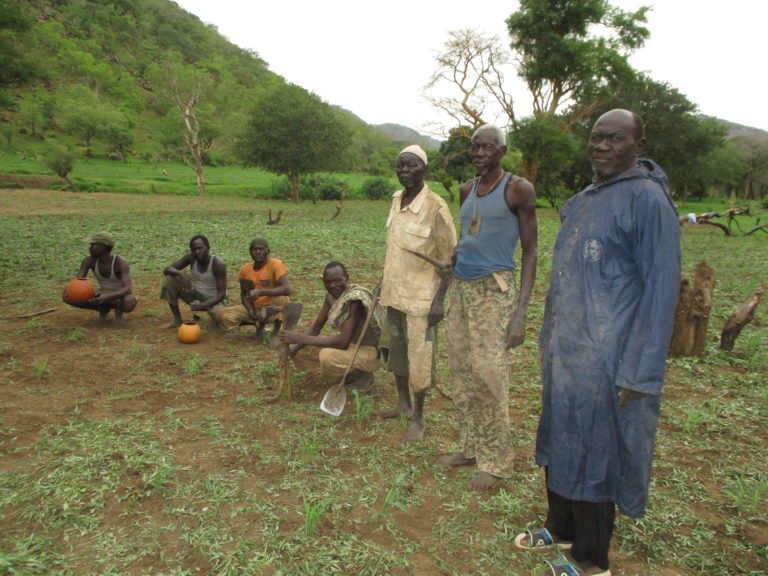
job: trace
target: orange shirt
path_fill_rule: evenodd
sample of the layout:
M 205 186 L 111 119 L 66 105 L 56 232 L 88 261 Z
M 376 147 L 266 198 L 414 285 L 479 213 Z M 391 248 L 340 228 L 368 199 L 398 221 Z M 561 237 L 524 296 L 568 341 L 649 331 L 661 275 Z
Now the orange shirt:
M 255 289 L 270 289 L 278 286 L 278 280 L 289 272 L 281 260 L 274 258 L 268 258 L 264 266 L 260 270 L 255 270 L 253 261 L 242 266 L 239 271 L 238 280 L 248 279 L 252 281 Z M 253 303 L 256 310 L 271 304 L 272 296 L 259 296 Z

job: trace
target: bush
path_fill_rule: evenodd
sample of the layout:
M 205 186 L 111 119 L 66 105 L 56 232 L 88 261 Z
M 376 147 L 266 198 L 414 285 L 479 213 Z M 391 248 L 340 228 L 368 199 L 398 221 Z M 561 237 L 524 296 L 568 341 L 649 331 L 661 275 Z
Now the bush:
M 62 147 L 56 147 L 51 149 L 45 158 L 44 162 L 47 167 L 60 177 L 66 180 L 74 168 L 75 158 L 75 154 L 69 149 Z
M 288 177 L 284 176 L 279 178 L 272 180 L 271 185 L 272 192 L 270 196 L 271 199 L 284 200 L 290 199 L 291 195 L 291 186 Z
M 383 178 L 373 178 L 365 181 L 362 187 L 363 195 L 367 198 L 374 200 L 379 200 L 385 198 L 391 194 L 395 188 L 390 182 L 389 179 Z
M 313 174 L 300 177 L 299 188 L 299 198 L 315 201 L 320 200 L 339 200 L 344 189 L 344 183 L 337 180 L 327 175 Z

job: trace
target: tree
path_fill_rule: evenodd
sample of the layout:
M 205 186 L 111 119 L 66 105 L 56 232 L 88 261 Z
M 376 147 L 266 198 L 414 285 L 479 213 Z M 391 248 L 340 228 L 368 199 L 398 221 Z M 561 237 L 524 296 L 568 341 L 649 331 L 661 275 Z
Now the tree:
M 649 33 L 641 24 L 646 22 L 647 6 L 632 12 L 625 12 L 611 6 L 607 0 L 520 0 L 520 9 L 507 20 L 512 52 L 511 57 L 500 48 L 498 39 L 485 37 L 473 31 L 451 32 L 444 52 L 437 56 L 438 68 L 428 86 L 443 81 L 454 84 L 459 89 L 458 96 L 450 99 L 433 99 L 433 104 L 456 119 L 457 125 L 469 123 L 473 128 L 487 122 L 491 105 L 505 117 L 506 124 L 514 129 L 530 129 L 539 123 L 551 127 L 554 120 L 562 133 L 569 133 L 574 126 L 608 98 L 620 83 L 632 77 L 634 73 L 627 60 L 632 51 L 642 46 Z M 503 68 L 506 61 L 516 61 L 520 78 L 524 81 L 531 96 L 534 120 L 521 124 L 514 110 L 512 97 L 503 90 Z M 534 149 L 522 149 L 524 176 L 535 183 L 539 171 L 547 159 L 546 146 L 538 146 Z M 521 142 L 528 141 L 528 137 L 520 137 Z
M 116 135 L 123 135 L 118 139 L 124 141 L 126 133 L 129 129 L 129 123 L 124 114 L 118 109 L 85 86 L 74 86 L 62 99 L 58 106 L 58 111 L 62 130 L 79 138 L 86 147 L 86 156 L 92 156 L 92 145 L 95 140 L 111 140 L 114 145 Z
M 213 89 L 215 85 L 215 71 L 204 65 L 184 64 L 182 54 L 171 52 L 166 57 L 162 64 L 153 68 L 150 74 L 151 83 L 173 107 L 182 124 L 181 134 L 184 144 L 182 155 L 184 162 L 194 170 L 196 175 L 198 193 L 202 196 L 205 192 L 204 169 L 204 152 L 206 145 L 202 135 L 202 125 L 200 121 L 201 107 L 203 101 Z M 186 153 L 191 154 L 191 161 Z
M 621 84 L 610 99 L 599 106 L 581 122 L 581 126 L 575 129 L 582 147 L 582 157 L 586 157 L 585 147 L 588 133 L 594 123 L 601 114 L 612 108 L 625 108 L 636 112 L 644 118 L 647 142 L 643 155 L 658 162 L 669 176 L 671 193 L 683 200 L 690 195 L 703 196 L 710 185 L 728 181 L 720 170 L 724 168 L 720 148 L 724 145 L 725 127 L 717 121 L 700 117 L 696 114 L 697 108 L 687 97 L 666 83 L 658 82 L 643 74 L 637 74 L 634 78 Z
M 7 88 L 25 81 L 37 75 L 38 71 L 36 66 L 26 57 L 25 51 L 17 39 L 28 32 L 32 27 L 32 21 L 23 11 L 23 4 L 12 0 L 0 0 L 0 108 L 6 108 L 12 106 L 12 100 L 6 93 Z
M 743 135 L 733 139 L 734 144 L 740 150 L 745 164 L 743 176 L 743 200 L 756 199 L 762 199 L 768 187 L 768 137 L 762 137 L 755 135 Z
M 557 117 L 551 117 L 544 114 L 525 118 L 518 122 L 516 129 L 511 133 L 511 142 L 514 147 L 524 152 L 528 158 L 546 158 L 546 162 L 542 162 L 538 170 L 536 187 L 537 195 L 546 198 L 552 207 L 557 208 L 568 195 L 560 177 L 563 172 L 567 171 L 578 156 L 579 146 L 575 138 L 563 125 L 564 121 Z
M 77 190 L 77 186 L 69 179 L 69 174 L 73 171 L 75 162 L 75 153 L 71 150 L 65 147 L 54 147 L 48 153 L 44 161 L 47 167 L 55 173 L 61 178 L 67 182 L 72 189 Z
M 258 99 L 240 141 L 239 155 L 246 164 L 257 166 L 277 174 L 287 175 L 291 183 L 291 200 L 298 202 L 298 187 L 300 175 L 318 171 L 331 171 L 343 165 L 345 149 L 349 131 L 337 118 L 333 110 L 318 97 L 297 86 L 290 84 L 277 84 L 267 89 Z
M 433 106 L 443 111 L 456 122 L 458 127 L 466 126 L 470 135 L 477 127 L 495 120 L 489 116 L 488 108 L 501 108 L 505 126 L 514 122 L 515 118 L 512 95 L 506 91 L 504 70 L 509 63 L 509 54 L 501 46 L 498 37 L 490 37 L 469 29 L 449 32 L 449 39 L 444 46 L 444 51 L 435 56 L 439 66 L 423 89 L 424 94 Z M 455 90 L 455 96 L 447 95 L 451 90 Z

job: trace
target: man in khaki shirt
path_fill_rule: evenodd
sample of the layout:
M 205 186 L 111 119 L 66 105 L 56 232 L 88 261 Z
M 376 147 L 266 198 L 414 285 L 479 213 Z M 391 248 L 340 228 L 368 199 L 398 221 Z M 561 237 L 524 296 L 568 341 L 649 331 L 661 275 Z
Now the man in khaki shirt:
M 387 322 L 390 340 L 389 368 L 395 375 L 398 392 L 398 406 L 379 414 L 385 418 L 394 418 L 404 414 L 410 416 L 410 424 L 402 441 L 409 442 L 421 440 L 424 430 L 423 409 L 426 391 L 432 385 L 435 350 L 433 346 L 435 327 L 429 327 L 427 319 L 433 299 L 440 284 L 437 268 L 414 253 L 442 261 L 451 260 L 457 240 L 455 228 L 449 207 L 443 199 L 429 189 L 423 180 L 427 169 L 427 155 L 421 147 L 413 145 L 402 150 L 398 157 L 396 172 L 403 189 L 394 194 L 387 224 L 386 252 L 380 300 L 381 304 L 387 307 Z M 413 388 L 413 404 L 409 390 Z

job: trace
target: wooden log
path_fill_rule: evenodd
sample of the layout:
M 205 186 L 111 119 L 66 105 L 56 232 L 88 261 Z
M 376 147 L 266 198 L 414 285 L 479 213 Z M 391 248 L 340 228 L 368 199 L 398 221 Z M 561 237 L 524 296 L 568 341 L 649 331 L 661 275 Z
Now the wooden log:
M 272 213 L 271 208 L 269 211 L 267 225 L 275 225 L 279 224 L 283 214 L 283 210 L 279 210 L 275 219 L 272 218 Z
M 702 356 L 705 348 L 708 325 L 712 304 L 712 296 L 714 285 L 714 271 L 702 261 L 696 267 L 694 282 L 692 287 L 689 279 L 684 276 L 681 280 L 681 288 L 675 312 L 675 326 L 669 350 L 669 357 Z
M 755 310 L 761 299 L 764 289 L 761 287 L 753 292 L 727 320 L 721 334 L 720 349 L 727 351 L 732 351 L 734 347 L 735 341 L 744 326 L 751 322 L 754 316 Z

